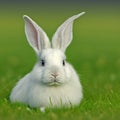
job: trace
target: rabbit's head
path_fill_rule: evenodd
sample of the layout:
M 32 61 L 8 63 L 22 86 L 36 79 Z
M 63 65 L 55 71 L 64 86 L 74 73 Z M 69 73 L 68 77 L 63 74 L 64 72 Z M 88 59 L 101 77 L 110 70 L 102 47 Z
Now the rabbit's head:
M 35 79 L 36 80 L 44 84 L 45 85 L 61 85 L 66 83 L 74 77 L 72 74 L 74 71 L 70 65 L 66 62 L 66 58 L 65 53 L 64 55 L 66 49 L 71 42 L 72 40 L 72 26 L 75 19 L 76 19 L 85 13 L 86 12 L 82 12 L 82 13 L 73 16 L 66 20 L 57 30 L 53 36 L 51 43 L 50 42 L 46 34 L 41 27 L 38 26 L 32 19 L 25 15 L 24 14 L 25 26 L 25 31 L 27 39 L 29 43 L 32 47 L 36 53 L 38 57 L 38 61 L 33 70 L 32 75 Z

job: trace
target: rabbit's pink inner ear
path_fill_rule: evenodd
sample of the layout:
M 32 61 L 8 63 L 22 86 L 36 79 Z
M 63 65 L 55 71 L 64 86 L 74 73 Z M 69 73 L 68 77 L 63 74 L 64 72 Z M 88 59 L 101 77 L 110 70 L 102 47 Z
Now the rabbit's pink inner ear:
M 58 28 L 53 37 L 52 42 L 52 47 L 55 48 L 61 49 L 64 53 L 66 49 L 71 42 L 72 40 L 73 35 L 72 34 L 72 29 L 73 21 L 67 21 L 69 20 L 66 21 Z
M 28 37 L 29 37 L 33 38 L 31 40 L 29 39 L 31 43 L 33 46 L 34 47 L 38 50 L 39 50 L 38 39 L 38 32 L 32 24 L 30 22 L 31 26 L 31 29 L 28 30 L 30 30 L 30 34 L 29 32 Z
M 33 21 L 29 20 L 31 19 L 25 16 L 24 18 L 25 22 L 25 31 L 27 39 L 29 43 L 37 53 L 38 49 L 39 51 L 38 37 L 38 31 L 34 25 L 35 24 L 31 22 Z
M 42 28 L 35 23 L 31 18 L 25 15 L 24 17 L 25 23 L 25 30 L 27 38 L 27 39 L 29 43 L 37 53 L 41 52 L 42 49 L 49 48 L 51 47 L 49 39 L 47 35 Z

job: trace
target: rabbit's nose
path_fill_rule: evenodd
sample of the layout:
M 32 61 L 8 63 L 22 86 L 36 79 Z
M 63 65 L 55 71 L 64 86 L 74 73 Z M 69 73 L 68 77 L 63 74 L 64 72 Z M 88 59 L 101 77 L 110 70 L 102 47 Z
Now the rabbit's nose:
M 59 74 L 52 73 L 51 76 L 53 76 L 55 79 L 58 75 Z

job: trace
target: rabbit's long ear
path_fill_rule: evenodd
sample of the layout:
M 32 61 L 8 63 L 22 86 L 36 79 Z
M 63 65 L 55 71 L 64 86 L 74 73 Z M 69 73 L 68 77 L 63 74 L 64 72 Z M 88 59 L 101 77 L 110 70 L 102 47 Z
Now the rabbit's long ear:
M 75 15 L 66 20 L 57 30 L 54 35 L 52 39 L 52 47 L 55 48 L 61 49 L 64 53 L 66 49 L 71 42 L 72 40 L 72 28 L 74 20 L 83 15 L 85 12 L 82 12 L 82 13 Z
M 27 39 L 29 43 L 38 55 L 40 51 L 41 52 L 42 49 L 49 48 L 51 47 L 50 42 L 46 34 L 42 29 L 42 28 L 37 25 L 31 18 L 25 15 L 23 17 L 25 21 L 25 31 Z

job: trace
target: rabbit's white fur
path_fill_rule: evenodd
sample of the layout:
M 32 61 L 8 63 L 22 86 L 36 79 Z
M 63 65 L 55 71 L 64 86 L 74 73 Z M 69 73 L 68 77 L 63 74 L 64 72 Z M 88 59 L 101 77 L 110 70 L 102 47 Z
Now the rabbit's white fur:
M 25 24 L 25 30 L 27 38 L 27 39 L 29 43 L 35 51 L 38 57 L 38 61 L 31 72 L 21 79 L 13 89 L 11 93 L 10 98 L 11 102 L 20 102 L 28 105 L 31 107 L 38 107 L 42 108 L 47 107 L 59 107 L 63 106 L 68 107 L 72 105 L 78 105 L 80 102 L 82 98 L 82 89 L 79 78 L 73 67 L 68 63 L 65 61 L 65 57 L 66 58 L 64 53 L 67 47 L 70 43 L 72 40 L 72 24 L 75 19 L 84 14 L 84 12 L 77 15 L 73 16 L 64 22 L 57 30 L 53 37 L 52 42 L 52 46 L 50 43 L 48 38 L 46 34 L 32 19 L 27 16 L 24 16 Z

